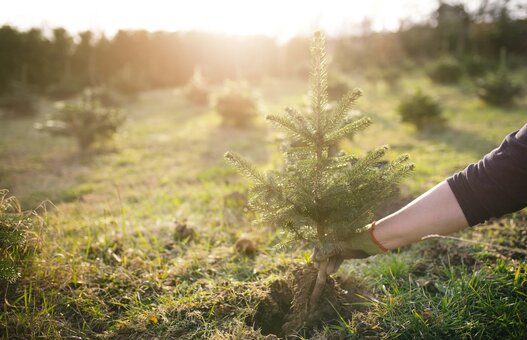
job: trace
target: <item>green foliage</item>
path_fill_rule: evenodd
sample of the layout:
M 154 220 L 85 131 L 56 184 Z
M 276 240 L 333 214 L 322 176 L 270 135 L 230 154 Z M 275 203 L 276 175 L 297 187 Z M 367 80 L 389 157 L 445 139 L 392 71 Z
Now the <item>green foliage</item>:
M 411 123 L 420 129 L 442 123 L 443 121 L 441 114 L 442 110 L 438 102 L 434 99 L 420 90 L 417 90 L 414 94 L 403 99 L 398 106 L 398 110 L 403 122 Z
M 419 258 L 418 267 L 427 262 L 429 270 L 425 272 L 416 268 L 416 264 L 409 266 L 412 260 L 407 254 L 403 260 L 398 257 L 388 257 L 370 265 L 367 269 L 372 273 L 371 280 L 375 282 L 376 289 L 385 296 L 382 302 L 373 306 L 368 315 L 361 318 L 362 326 L 370 331 L 372 326 L 376 327 L 374 337 L 384 339 L 392 338 L 459 339 L 473 338 L 484 339 L 524 339 L 527 334 L 526 324 L 527 320 L 527 278 L 525 263 L 499 261 L 482 267 L 438 263 L 437 259 L 445 260 L 442 256 L 432 251 L 436 259 L 431 259 L 421 253 L 411 254 Z M 456 246 L 451 244 L 444 251 L 449 254 Z M 467 255 L 467 249 L 461 253 Z M 433 265 L 428 262 L 436 260 Z M 433 247 L 427 246 L 428 250 Z
M 35 125 L 36 129 L 44 131 L 56 136 L 63 136 L 74 137 L 77 141 L 79 148 L 82 152 L 87 150 L 96 142 L 105 140 L 112 137 L 125 120 L 125 116 L 119 111 L 115 109 L 102 107 L 100 104 L 88 95 L 86 95 L 81 102 L 62 102 L 57 104 L 57 109 L 45 123 L 40 123 Z
M 456 83 L 460 80 L 463 75 L 464 70 L 461 64 L 455 59 L 451 57 L 442 57 L 430 65 L 428 70 L 428 74 L 431 79 L 435 82 L 442 84 L 452 84 Z
M 227 81 L 219 94 L 217 95 L 215 107 L 217 112 L 222 116 L 224 124 L 230 126 L 243 127 L 249 125 L 254 117 L 258 114 L 258 103 L 255 96 L 250 89 L 247 83 L 241 82 Z
M 361 94 L 361 90 L 355 89 L 342 98 L 334 109 L 330 109 L 328 104 L 325 41 L 323 35 L 317 32 L 314 37 L 311 48 L 312 58 L 311 81 L 311 106 L 307 112 L 301 113 L 292 108 L 288 108 L 283 115 L 270 115 L 266 119 L 289 134 L 290 143 L 283 148 L 284 164 L 282 169 L 262 173 L 239 155 L 229 152 L 224 156 L 254 183 L 251 193 L 250 206 L 261 214 L 261 222 L 283 228 L 292 240 L 303 240 L 312 245 L 345 237 L 357 231 L 372 219 L 372 209 L 395 190 L 397 182 L 412 169 L 407 156 L 402 156 L 385 166 L 378 165 L 387 150 L 386 146 L 375 149 L 362 158 L 340 152 L 331 154 L 328 150 L 343 138 L 366 128 L 371 122 L 369 118 L 355 119 L 349 115 L 349 111 Z
M 0 117 L 2 116 L 10 118 L 31 116 L 37 113 L 37 97 L 29 90 L 27 86 L 21 83 L 13 83 L 11 86 L 9 91 L 0 96 Z
M 33 213 L 26 213 L 21 211 L 18 203 L 14 197 L 8 197 L 8 190 L 0 190 L 0 286 L 3 291 L 5 283 L 13 283 L 20 278 L 24 260 L 25 261 L 36 251 L 35 233 L 38 222 Z
M 498 71 L 498 72 L 489 75 L 478 82 L 478 96 L 487 103 L 498 106 L 504 106 L 512 104 L 515 98 L 519 97 L 522 93 L 522 88 L 520 84 L 514 81 L 510 75 L 506 73 Z
M 514 81 L 508 70 L 505 54 L 503 50 L 499 69 L 495 72 L 490 74 L 486 77 L 478 81 L 478 96 L 484 101 L 489 104 L 499 106 L 506 106 L 512 104 L 515 98 L 519 97 L 522 93 L 522 88 L 520 84 Z
M 188 101 L 194 104 L 199 105 L 204 105 L 208 104 L 209 96 L 209 91 L 202 76 L 201 72 L 199 68 L 195 68 L 194 72 L 191 79 L 187 85 L 184 90 L 185 95 Z

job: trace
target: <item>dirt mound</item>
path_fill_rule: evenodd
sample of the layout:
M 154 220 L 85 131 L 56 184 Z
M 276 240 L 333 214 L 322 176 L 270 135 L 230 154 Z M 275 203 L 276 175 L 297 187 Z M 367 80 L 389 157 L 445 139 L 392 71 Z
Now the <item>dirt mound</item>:
M 309 313 L 308 303 L 317 275 L 317 269 L 310 265 L 297 265 L 290 269 L 284 279 L 278 279 L 271 284 L 267 293 L 260 302 L 254 316 L 247 321 L 256 328 L 260 328 L 263 335 L 273 334 L 281 337 L 298 334 L 309 335 L 322 323 L 331 323 L 339 319 L 339 315 L 345 318 L 351 316 L 351 312 L 357 309 L 353 304 L 365 300 L 358 295 L 364 296 L 368 295 L 364 286 L 355 279 L 351 279 L 340 283 L 329 277 L 315 312 Z

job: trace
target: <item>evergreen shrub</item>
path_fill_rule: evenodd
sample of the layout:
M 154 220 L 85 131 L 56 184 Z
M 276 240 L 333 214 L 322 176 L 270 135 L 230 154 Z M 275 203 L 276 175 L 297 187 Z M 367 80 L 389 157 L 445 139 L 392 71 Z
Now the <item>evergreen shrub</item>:
M 511 105 L 517 97 L 520 97 L 522 93 L 522 89 L 521 85 L 513 80 L 510 75 L 500 72 L 496 72 L 478 81 L 478 96 L 486 103 L 497 106 L 504 106 Z
M 514 80 L 508 69 L 505 50 L 502 50 L 500 58 L 500 64 L 498 70 L 477 81 L 478 89 L 478 96 L 486 103 L 497 106 L 504 106 L 511 105 L 517 97 L 522 95 L 522 86 Z
M 459 81 L 463 75 L 464 70 L 461 64 L 455 59 L 451 57 L 444 57 L 437 60 L 429 66 L 427 73 L 432 80 L 437 83 L 444 84 L 453 84 L 459 82 Z
M 401 101 L 398 107 L 398 112 L 401 117 L 403 122 L 411 123 L 419 129 L 421 129 L 442 123 L 443 119 L 441 115 L 442 110 L 438 102 L 434 99 L 420 90 L 418 90 L 412 95 L 408 96 Z
M 209 98 L 209 91 L 204 80 L 199 68 L 196 68 L 189 82 L 184 90 L 185 95 L 188 101 L 196 105 L 204 105 L 208 104 Z
M 22 212 L 20 206 L 14 197 L 8 197 L 8 190 L 0 190 L 0 287 L 3 294 L 7 284 L 11 284 L 17 281 L 21 276 L 26 264 L 36 252 L 39 247 L 39 231 L 42 226 L 42 220 L 33 212 Z
M 215 106 L 218 113 L 223 119 L 223 123 L 228 126 L 241 127 L 245 127 L 249 125 L 253 119 L 258 113 L 258 103 L 256 98 L 250 89 L 247 83 L 241 82 L 228 81 L 224 84 L 223 88 L 217 96 Z
M 61 102 L 56 105 L 56 111 L 43 123 L 36 124 L 35 128 L 55 136 L 65 136 L 75 138 L 81 152 L 88 150 L 94 143 L 106 140 L 110 138 L 116 133 L 118 128 L 124 123 L 125 117 L 118 109 L 102 107 L 99 103 L 88 96 L 85 96 L 82 101 Z

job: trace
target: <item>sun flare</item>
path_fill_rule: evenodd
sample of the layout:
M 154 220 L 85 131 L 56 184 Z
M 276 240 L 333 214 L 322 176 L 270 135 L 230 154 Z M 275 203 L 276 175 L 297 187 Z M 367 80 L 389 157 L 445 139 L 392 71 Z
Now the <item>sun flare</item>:
M 260 34 L 285 38 L 300 34 L 308 35 L 315 29 L 322 29 L 330 34 L 348 33 L 359 28 L 365 19 L 370 19 L 374 29 L 396 29 L 402 17 L 420 20 L 435 7 L 435 1 L 406 0 L 402 1 L 376 0 L 367 2 L 357 1 L 330 0 L 325 2 L 315 1 L 280 1 L 276 0 L 260 1 L 229 0 L 223 1 L 201 0 L 183 2 L 155 0 L 147 1 L 112 1 L 94 0 L 79 8 L 79 3 L 65 0 L 55 0 L 44 2 L 22 0 L 3 4 L 4 9 L 0 13 L 0 21 L 24 28 L 38 26 L 46 28 L 62 26 L 72 31 L 93 30 L 113 34 L 119 29 L 136 29 L 176 31 L 198 30 L 221 33 L 248 35 Z

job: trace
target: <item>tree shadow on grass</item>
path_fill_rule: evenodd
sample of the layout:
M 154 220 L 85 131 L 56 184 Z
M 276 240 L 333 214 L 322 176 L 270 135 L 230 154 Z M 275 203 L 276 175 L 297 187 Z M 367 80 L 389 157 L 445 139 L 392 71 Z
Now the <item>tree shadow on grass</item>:
M 269 143 L 268 136 L 268 131 L 266 126 L 262 124 L 242 128 L 220 125 L 209 134 L 207 152 L 213 157 L 218 157 L 222 158 L 226 151 L 233 151 L 238 153 L 254 162 L 261 163 L 266 162 L 270 156 L 268 150 L 267 144 Z
M 417 137 L 422 140 L 426 140 L 438 144 L 446 144 L 457 152 L 470 153 L 478 157 L 482 157 L 490 151 L 499 146 L 499 143 L 472 132 L 467 131 L 444 124 L 444 125 L 424 130 L 417 133 Z

